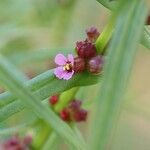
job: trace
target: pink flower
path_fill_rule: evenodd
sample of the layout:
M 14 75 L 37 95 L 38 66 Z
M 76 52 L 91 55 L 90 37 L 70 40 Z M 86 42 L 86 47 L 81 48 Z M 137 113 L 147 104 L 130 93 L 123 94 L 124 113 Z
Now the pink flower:
M 68 80 L 73 76 L 74 72 L 73 68 L 74 62 L 74 58 L 72 54 L 68 54 L 68 55 L 67 59 L 63 54 L 57 54 L 55 58 L 55 62 L 58 66 L 59 67 L 55 68 L 54 73 L 55 74 L 57 78 L 61 79 Z

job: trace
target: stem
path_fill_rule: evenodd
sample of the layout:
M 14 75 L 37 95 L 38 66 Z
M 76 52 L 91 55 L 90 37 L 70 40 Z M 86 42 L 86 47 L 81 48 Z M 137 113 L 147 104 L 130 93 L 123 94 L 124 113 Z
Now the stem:
M 110 40 L 113 33 L 115 21 L 115 17 L 114 16 L 110 16 L 112 17 L 106 26 L 103 31 L 98 38 L 96 42 L 96 46 L 98 53 L 103 53 L 104 50 Z
M 73 88 L 67 91 L 63 92 L 60 96 L 59 102 L 54 108 L 55 112 L 59 112 L 65 107 L 66 107 L 67 104 L 72 100 L 79 89 L 79 87 L 74 87 L 76 88 Z
M 35 137 L 33 142 L 33 146 L 32 144 L 33 148 L 37 149 L 41 149 L 42 146 L 45 142 L 50 134 L 51 130 L 50 126 L 49 125 L 48 126 L 46 122 L 42 121 L 40 121 L 40 128 L 38 132 L 36 133 L 38 133 Z

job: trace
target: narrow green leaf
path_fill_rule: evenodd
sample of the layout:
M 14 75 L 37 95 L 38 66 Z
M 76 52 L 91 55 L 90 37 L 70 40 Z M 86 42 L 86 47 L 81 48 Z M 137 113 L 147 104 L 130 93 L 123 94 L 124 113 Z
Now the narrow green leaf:
M 100 95 L 96 102 L 95 109 L 95 115 L 92 127 L 92 133 L 90 146 L 90 150 L 103 150 L 108 149 L 109 144 L 111 137 L 112 139 L 112 134 L 114 130 L 123 100 L 123 96 L 125 88 L 126 88 L 128 79 L 131 69 L 136 51 L 137 45 L 140 39 L 143 30 L 145 17 L 146 17 L 146 12 L 147 10 L 143 3 L 145 2 L 143 1 L 134 0 L 130 1 L 130 0 L 123 1 L 124 5 L 121 6 L 116 23 L 116 30 L 113 37 L 109 48 L 108 49 L 108 57 L 107 62 L 104 68 L 104 73 L 101 91 L 100 90 Z
M 24 124 L 23 124 L 16 126 L 8 128 L 3 128 L 5 127 L 1 128 L 0 126 L 0 136 L 5 135 L 9 135 L 14 134 L 20 131 L 25 131 L 29 126 L 28 125 L 30 124 L 26 123 Z
M 26 87 L 27 85 L 27 89 L 28 88 L 32 91 L 34 92 L 35 91 L 46 85 L 48 83 L 55 78 L 53 72 L 53 70 L 48 70 L 50 71 L 47 71 L 30 80 L 25 82 L 26 83 L 24 83 Z M 0 94 L 0 107 L 1 107 L 10 103 L 16 100 L 16 99 L 10 92 L 7 92 Z
M 43 100 L 47 98 L 52 95 L 61 93 L 65 91 L 74 87 L 90 85 L 95 84 L 100 81 L 99 79 L 100 77 L 96 75 L 92 75 L 88 73 L 78 74 L 74 76 L 71 80 L 66 81 L 62 80 L 58 80 L 58 79 L 54 77 L 53 70 L 51 70 L 44 73 L 29 81 L 25 84 L 29 89 L 33 90 L 33 91 L 34 95 L 38 97 L 41 100 Z M 0 103 L 1 107 L 0 112 L 0 121 L 2 121 L 13 115 L 18 112 L 19 112 L 26 108 L 25 107 L 20 100 L 19 100 L 13 95 L 8 92 L 3 93 L 5 94 L 0 94 Z M 35 90 L 37 91 L 34 92 L 34 89 Z
M 51 133 L 43 148 L 41 149 L 44 150 L 49 150 L 47 149 L 52 150 L 50 149 L 54 150 L 57 145 L 57 142 L 59 142 L 59 138 L 57 134 L 53 132 L 52 131 L 52 135 Z
M 59 50 L 57 49 L 42 49 L 38 50 L 26 51 L 22 51 L 15 53 L 10 54 L 7 56 L 12 63 L 13 61 L 13 63 L 18 65 L 27 64 L 35 62 L 39 62 L 47 60 L 52 60 L 57 54 L 62 52 L 62 50 L 64 54 L 68 54 L 67 53 L 71 48 L 70 49 L 60 48 Z
M 84 150 L 85 149 L 85 145 L 80 140 L 79 142 L 77 137 L 69 126 L 58 117 L 50 108 L 43 105 L 36 96 L 32 95 L 30 91 L 19 81 L 15 75 L 15 69 L 11 70 L 12 66 L 1 54 L 0 56 L 0 82 L 4 85 L 12 92 L 28 107 L 32 108 L 32 111 L 38 116 L 47 122 L 59 135 L 65 139 L 70 143 L 71 143 L 78 149 Z

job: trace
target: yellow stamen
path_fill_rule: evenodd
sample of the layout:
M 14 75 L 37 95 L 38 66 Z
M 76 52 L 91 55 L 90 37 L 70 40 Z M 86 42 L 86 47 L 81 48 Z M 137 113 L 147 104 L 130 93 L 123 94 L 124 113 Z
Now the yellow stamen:
M 72 65 L 68 63 L 64 65 L 63 68 L 64 71 L 68 71 L 72 69 Z

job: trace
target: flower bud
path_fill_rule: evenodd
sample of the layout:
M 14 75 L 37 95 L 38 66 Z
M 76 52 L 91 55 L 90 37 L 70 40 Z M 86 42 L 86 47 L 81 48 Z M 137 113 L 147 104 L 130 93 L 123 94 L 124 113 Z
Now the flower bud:
M 2 144 L 2 148 L 3 146 L 2 150 L 28 150 L 30 146 L 32 141 L 32 137 L 27 136 L 23 138 L 22 138 L 17 135 L 14 136 L 7 140 Z
M 91 27 L 87 29 L 86 28 L 86 32 L 88 39 L 87 37 L 88 41 L 89 41 L 93 43 L 95 42 L 100 34 L 97 29 L 96 27 Z
M 59 95 L 54 95 L 50 97 L 49 102 L 51 105 L 55 105 L 58 101 L 59 99 Z
M 70 102 L 69 107 L 72 111 L 78 111 L 80 109 L 82 102 L 83 101 L 78 100 L 74 100 Z
M 74 68 L 73 68 L 76 73 L 77 73 L 81 72 L 85 70 L 85 60 L 83 58 L 77 57 L 75 58 L 74 59 Z
M 80 109 L 80 110 L 74 113 L 73 119 L 77 122 L 86 121 L 87 117 L 87 111 L 83 109 Z
M 102 56 L 98 55 L 95 57 L 91 58 L 88 62 L 88 66 L 87 66 L 89 71 L 92 73 L 98 74 L 99 73 L 102 71 L 103 65 L 104 62 L 102 61 L 104 61 Z
M 5 141 L 3 146 L 6 150 L 9 149 L 16 149 L 14 148 L 18 149 L 16 148 L 22 148 L 21 139 L 17 136 L 15 136 L 11 138 L 6 141 Z
M 70 113 L 68 109 L 66 108 L 64 108 L 60 113 L 60 115 L 61 119 L 67 122 L 70 121 Z
M 76 50 L 79 57 L 84 58 L 90 58 L 95 56 L 96 54 L 96 49 L 95 45 L 90 42 L 86 41 L 79 41 L 81 42 L 77 42 L 76 45 Z

